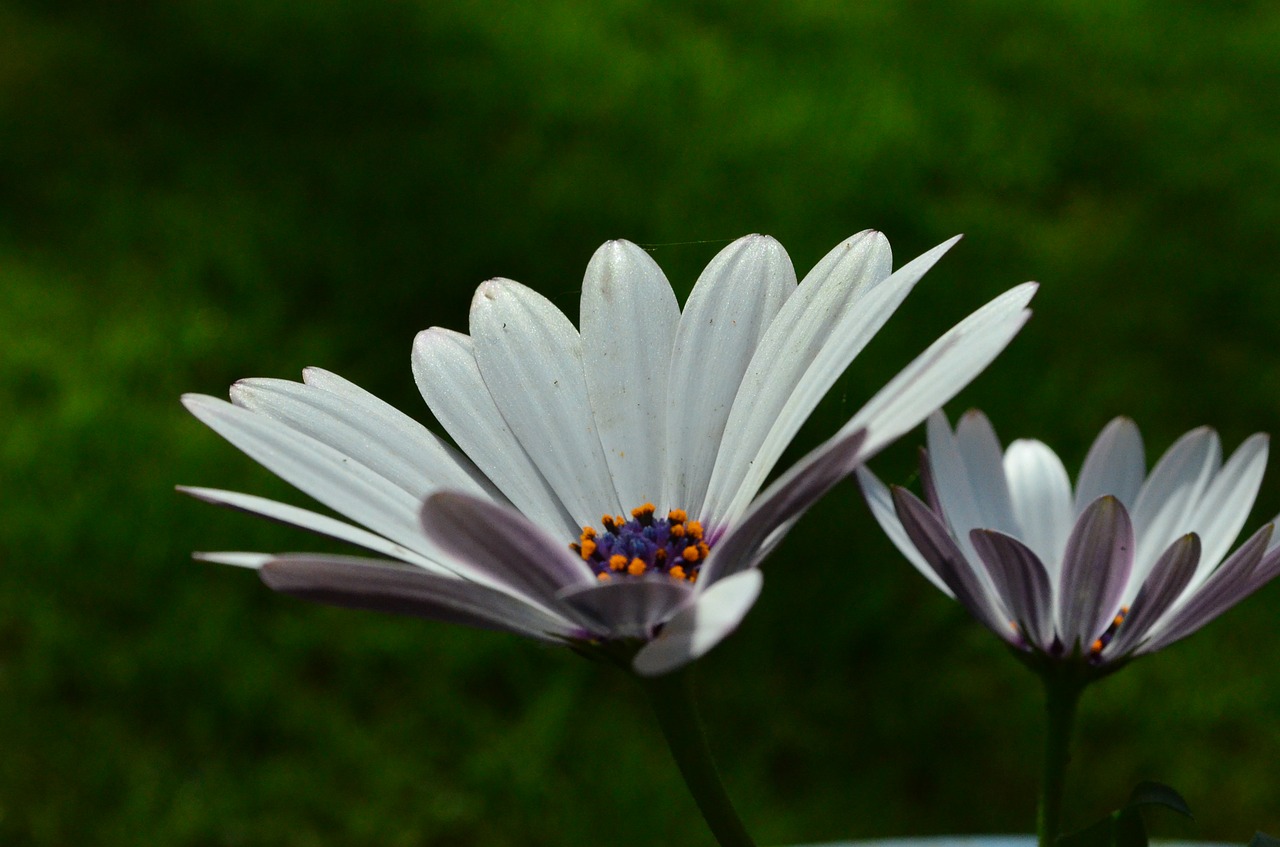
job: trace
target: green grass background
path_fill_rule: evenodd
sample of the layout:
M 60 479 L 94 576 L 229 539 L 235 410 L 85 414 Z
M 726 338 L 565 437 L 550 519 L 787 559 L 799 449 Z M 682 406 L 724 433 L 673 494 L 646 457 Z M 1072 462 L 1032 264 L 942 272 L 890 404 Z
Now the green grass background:
M 967 234 L 829 394 L 787 457 L 801 456 L 946 327 L 1000 291 L 1031 277 L 1044 282 L 1029 328 L 949 410 L 983 407 L 1005 437 L 1042 437 L 1075 469 L 1093 435 L 1116 413 L 1138 419 L 1152 459 L 1187 428 L 1214 424 L 1229 447 L 1279 422 L 1280 8 L 1252 2 L 699 2 L 375 2 L 232 0 L 10 2 L 0 4 L 0 845 L 709 845 L 635 685 L 624 675 L 501 635 L 305 605 L 267 592 L 249 573 L 190 562 L 191 549 L 318 550 L 309 536 L 177 497 L 174 483 L 227 487 L 307 503 L 183 412 L 180 392 L 220 393 L 240 376 L 296 377 L 304 365 L 327 366 L 428 422 L 408 369 L 413 333 L 432 324 L 463 329 L 472 287 L 497 274 L 530 283 L 575 316 L 582 268 L 600 241 L 622 236 L 649 246 L 683 298 L 703 264 L 730 239 L 754 230 L 778 236 L 802 273 L 841 238 L 868 226 L 887 232 L 901 262 L 959 231 Z M 749 826 L 764 844 L 878 836 L 1030 830 L 1039 757 L 1040 699 L 1033 678 L 893 551 L 847 483 L 814 509 L 767 566 L 767 589 L 741 630 L 701 665 L 709 739 Z M 1198 813 L 1197 825 L 1161 821 L 1167 835 L 1243 841 L 1257 828 L 1280 830 L 1280 586 L 1269 587 L 1190 641 L 1134 665 L 1085 696 L 1067 822 L 1079 825 L 1116 806 L 1140 778 L 1174 784 Z M 909 481 L 918 431 L 874 462 L 884 478 Z M 1280 476 L 1270 476 L 1250 526 L 1280 510 Z

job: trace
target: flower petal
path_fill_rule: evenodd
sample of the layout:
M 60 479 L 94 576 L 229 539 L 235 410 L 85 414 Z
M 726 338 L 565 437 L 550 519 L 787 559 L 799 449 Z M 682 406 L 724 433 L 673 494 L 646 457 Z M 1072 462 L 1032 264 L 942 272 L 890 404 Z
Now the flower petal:
M 859 466 L 855 471 L 858 484 L 873 515 L 895 546 L 919 572 L 940 590 L 954 599 L 954 594 L 923 557 L 911 542 L 897 517 L 889 490 L 873 473 L 864 466 Z
M 582 359 L 581 339 L 571 322 L 545 297 L 518 283 L 497 278 L 480 285 L 471 303 L 470 324 L 476 361 L 484 382 L 511 430 L 578 525 L 594 524 L 603 512 L 616 513 L 621 509 L 590 410 Z
M 1255 577 L 1274 530 L 1274 524 L 1267 524 L 1262 527 L 1234 553 L 1197 589 L 1152 629 L 1151 637 L 1137 652 L 1143 654 L 1156 651 L 1191 634 L 1245 598 L 1265 582 Z
M 970 532 L 971 540 L 1005 606 L 1010 612 L 1025 641 L 1045 652 L 1051 649 L 1054 640 L 1053 621 L 1054 614 L 1052 588 L 1044 565 L 1032 550 L 1016 538 L 998 531 L 975 529 Z M 1018 643 L 1014 632 L 1000 633 L 1009 643 Z
M 660 501 L 663 495 L 662 482 L 666 444 L 667 380 L 680 309 L 673 290 L 659 267 L 644 250 L 627 241 L 610 241 L 597 250 L 587 268 L 581 300 L 581 333 L 586 381 L 596 427 L 619 498 L 625 507 Z
M 1060 571 L 1064 547 L 1075 520 L 1069 476 L 1058 456 L 1047 445 L 1035 440 L 1019 439 L 1009 445 L 1004 458 L 1004 471 L 1007 478 L 1018 528 L 1017 535 L 1033 550 L 1048 569 L 1051 579 L 1057 581 Z
M 192 554 L 192 558 L 199 561 L 257 570 L 268 561 L 276 557 L 272 554 L 249 552 L 196 552 Z
M 880 233 L 869 230 L 852 237 L 831 251 L 805 278 L 763 334 L 744 375 L 727 422 L 701 517 L 710 524 L 734 519 L 755 494 L 789 442 L 835 380 L 895 310 L 932 262 L 918 260 L 890 278 L 891 254 L 887 240 Z
M 1145 457 L 1142 439 L 1138 427 L 1130 418 L 1118 417 L 1108 423 L 1092 444 L 1084 463 L 1076 486 L 1075 515 L 1079 514 L 1100 496 L 1113 495 L 1128 509 L 1132 509 L 1145 477 Z
M 694 603 L 675 615 L 663 628 L 657 637 L 639 651 L 633 661 L 633 669 L 642 676 L 657 676 L 674 670 L 704 655 L 736 628 L 759 596 L 762 584 L 762 575 L 758 569 L 750 569 L 718 582 L 701 593 Z
M 794 268 L 781 244 L 766 236 L 755 235 L 736 240 L 713 258 L 699 278 L 686 303 L 677 328 L 668 383 L 667 449 L 663 508 L 683 508 L 691 515 L 700 516 L 709 482 L 733 402 L 759 340 L 783 304 L 796 289 Z
M 440 424 L 468 456 L 519 510 L 550 531 L 560 530 L 571 536 L 580 529 L 508 426 L 485 384 L 475 360 L 473 342 L 469 336 L 440 328 L 431 328 L 418 334 L 414 341 L 412 362 L 415 381 L 426 402 Z
M 1003 470 L 1002 448 L 994 429 L 986 415 L 976 410 L 969 410 L 959 418 L 955 431 L 956 446 L 963 461 L 975 502 L 981 514 L 981 523 L 975 525 L 1009 534 L 1016 534 L 1018 529 L 1007 478 Z
M 842 433 L 865 428 L 868 434 L 863 450 L 868 458 L 917 424 L 959 392 L 1003 350 L 1025 323 L 1031 313 L 1025 308 L 1038 287 L 1035 283 L 1024 283 L 997 297 L 970 315 L 937 340 L 895 377 L 843 426 Z
M 1125 656 L 1141 643 L 1159 620 L 1181 595 L 1196 571 L 1202 549 L 1199 537 L 1194 533 L 1188 533 L 1177 540 L 1162 554 L 1142 586 L 1114 638 L 1106 647 L 1103 654 L 1108 661 Z
M 937 411 L 929 415 L 926 426 L 928 468 L 934 494 L 940 507 L 939 514 L 945 525 L 949 526 L 958 547 L 968 560 L 976 565 L 979 559 L 970 539 L 970 530 L 977 528 L 1001 528 L 989 525 L 983 513 L 978 496 L 970 479 L 968 464 L 960 451 L 958 440 L 948 424 L 943 412 Z
M 1205 551 L 1192 584 L 1201 584 L 1212 569 L 1228 551 L 1245 523 L 1252 508 L 1264 474 L 1268 453 L 1269 437 L 1260 433 L 1250 437 L 1237 449 L 1209 484 L 1189 522 L 1190 528 L 1200 535 Z
M 694 597 L 692 585 L 664 576 L 649 579 L 620 579 L 591 585 L 574 586 L 563 590 L 560 594 L 561 602 L 575 611 L 580 619 L 593 624 L 589 628 L 593 633 L 612 638 L 651 638 L 656 626 L 669 619 L 681 607 Z
M 314 602 L 343 607 L 407 615 L 487 629 L 505 631 L 544 641 L 554 641 L 579 634 L 571 623 L 507 594 L 462 580 L 370 559 L 342 556 L 291 554 L 272 558 L 259 568 L 260 579 L 272 590 Z
M 1126 509 L 1117 498 L 1108 495 L 1098 498 L 1081 514 L 1066 543 L 1059 586 L 1057 627 L 1067 652 L 1088 650 L 1095 639 L 1104 632 L 1120 606 L 1131 572 L 1135 547 L 1133 528 Z
M 263 517 L 361 547 L 433 571 L 448 573 L 447 569 L 414 551 L 373 533 L 321 514 L 257 496 L 235 492 L 205 488 L 178 486 L 178 491 L 206 502 Z
M 758 553 L 767 542 L 777 543 L 780 539 L 773 535 L 777 529 L 800 515 L 840 480 L 851 474 L 862 460 L 860 448 L 866 433 L 853 432 L 832 439 L 814 450 L 790 469 L 753 502 L 745 515 L 714 541 L 710 554 L 700 569 L 699 584 L 705 586 L 752 567 L 759 559 Z M 713 533 L 720 528 L 712 526 L 707 529 Z
M 935 513 L 913 494 L 905 489 L 894 486 L 892 490 L 892 497 L 899 520 L 911 541 L 931 567 L 946 584 L 955 598 L 981 623 L 1006 640 L 1012 640 L 1008 625 L 1010 618 L 1003 606 L 1003 602 L 987 574 L 976 569 L 960 550 L 954 539 Z
M 319 502 L 382 535 L 431 559 L 433 548 L 421 531 L 417 521 L 418 500 L 393 483 L 337 450 L 270 418 L 208 396 L 189 394 L 181 398 L 189 411 L 253 459 Z
M 1126 603 L 1136 596 L 1137 587 L 1149 572 L 1157 557 L 1172 541 L 1190 529 L 1189 519 L 1206 486 L 1221 462 L 1221 446 L 1216 432 L 1206 427 L 1200 427 L 1185 434 L 1162 455 L 1137 496 L 1134 504 L 1132 518 L 1139 546 L 1135 558 L 1135 574 Z
M 423 529 L 442 549 L 472 566 L 494 582 L 507 586 L 517 595 L 553 610 L 559 607 L 559 591 L 570 586 L 595 583 L 595 575 L 585 563 L 570 552 L 566 543 L 555 540 L 517 511 L 461 492 L 439 492 L 428 497 L 420 510 Z

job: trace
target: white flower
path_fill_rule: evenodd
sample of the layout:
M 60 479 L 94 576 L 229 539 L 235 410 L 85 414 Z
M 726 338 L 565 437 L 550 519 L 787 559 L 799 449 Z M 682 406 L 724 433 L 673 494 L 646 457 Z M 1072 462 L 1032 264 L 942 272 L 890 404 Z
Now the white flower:
M 1104 673 L 1139 655 L 1153 652 L 1195 631 L 1280 573 L 1280 550 L 1271 541 L 1273 523 L 1265 525 L 1223 562 L 1253 504 L 1267 460 L 1268 438 L 1259 433 L 1246 440 L 1224 465 L 1218 435 L 1206 426 L 1187 433 L 1170 448 L 1147 476 L 1142 441 L 1136 425 L 1126 417 L 1113 420 L 1092 444 L 1074 491 L 1059 457 L 1040 441 L 1015 440 L 1003 454 L 994 430 L 980 411 L 964 414 L 953 433 L 940 411 L 928 420 L 928 450 L 922 463 L 928 505 L 900 487 L 891 492 L 866 469 L 858 469 L 859 482 L 878 521 L 914 566 L 1004 640 L 1037 659 L 1083 661 Z
M 836 246 L 798 286 L 787 253 L 772 238 L 748 235 L 720 252 L 701 275 L 682 312 L 664 275 L 645 251 L 622 240 L 598 249 L 584 275 L 580 331 L 546 299 L 518 283 L 497 278 L 481 285 L 472 301 L 469 336 L 434 327 L 419 334 L 413 346 L 413 373 L 430 410 L 462 452 L 398 411 L 330 372 L 308 368 L 302 382 L 252 378 L 233 385 L 230 403 L 198 394 L 183 397 L 190 411 L 243 451 L 318 501 L 368 529 L 280 503 L 233 492 L 186 488 L 195 497 L 328 535 L 382 555 L 383 560 L 330 555 L 200 554 L 204 559 L 259 568 L 263 582 L 278 591 L 334 604 L 399 612 L 517 633 L 540 640 L 639 648 L 633 667 L 643 674 L 663 673 L 702 655 L 736 627 L 761 590 L 757 565 L 807 507 L 867 457 L 923 419 L 981 371 L 1023 325 L 1035 285 L 1027 283 L 997 298 L 938 340 L 828 440 L 758 495 L 766 477 L 815 405 L 954 238 L 890 274 L 891 253 L 883 235 L 868 230 Z

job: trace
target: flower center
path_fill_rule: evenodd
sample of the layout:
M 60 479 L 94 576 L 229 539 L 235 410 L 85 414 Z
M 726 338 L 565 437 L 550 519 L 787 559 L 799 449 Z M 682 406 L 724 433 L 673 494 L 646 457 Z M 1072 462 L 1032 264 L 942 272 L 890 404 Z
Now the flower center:
M 646 503 L 631 511 L 632 520 L 625 520 L 623 516 L 602 515 L 603 534 L 590 526 L 584 527 L 578 541 L 569 545 L 591 568 L 602 582 L 617 576 L 639 576 L 649 573 L 661 573 L 678 580 L 696 582 L 700 567 L 710 551 L 701 522 L 688 520 L 684 509 L 672 509 L 664 518 L 655 516 L 655 504 Z
M 1094 658 L 1098 657 L 1107 644 L 1114 638 L 1116 632 L 1124 621 L 1129 612 L 1129 606 L 1124 606 L 1115 617 L 1107 629 L 1099 638 L 1094 641 L 1090 647 L 1090 655 Z

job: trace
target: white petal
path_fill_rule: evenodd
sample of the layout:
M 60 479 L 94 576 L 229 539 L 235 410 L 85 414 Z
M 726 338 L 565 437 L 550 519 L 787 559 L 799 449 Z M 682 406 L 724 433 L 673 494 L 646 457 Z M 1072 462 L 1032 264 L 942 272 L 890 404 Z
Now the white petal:
M 595 524 L 603 513 L 617 513 L 621 508 L 593 420 L 583 370 L 581 340 L 572 323 L 545 297 L 518 283 L 499 279 L 481 284 L 472 301 L 470 324 L 476 360 L 486 386 L 511 430 L 574 519 L 580 525 Z
M 1202 549 L 1198 536 L 1189 532 L 1177 540 L 1162 554 L 1138 594 L 1114 639 L 1104 650 L 1104 657 L 1109 660 L 1126 655 L 1146 639 L 1150 631 L 1182 593 L 1194 574 Z
M 611 241 L 597 250 L 586 270 L 581 305 L 581 333 L 585 373 L 592 411 L 615 487 L 624 508 L 661 500 L 666 445 L 667 383 L 673 345 L 680 312 L 676 297 L 660 268 L 644 250 L 627 241 Z
M 553 641 L 577 635 L 579 631 L 566 619 L 553 615 L 502 592 L 462 580 L 364 558 L 330 555 L 291 554 L 271 558 L 258 570 L 262 581 L 275 591 L 315 602 L 349 608 L 410 615 L 440 621 L 509 632 L 543 641 Z
M 567 544 L 551 537 L 515 510 L 459 492 L 440 492 L 427 498 L 422 507 L 421 518 L 424 530 L 441 548 L 485 576 L 489 582 L 508 587 L 513 594 L 549 609 L 558 609 L 561 590 L 574 585 L 595 584 L 595 575 L 585 563 L 571 553 Z
M 683 508 L 692 516 L 700 516 L 724 429 L 744 374 L 760 338 L 795 288 L 795 274 L 784 248 L 771 237 L 755 235 L 739 239 L 720 252 L 705 268 L 686 303 L 677 328 L 668 383 L 667 450 L 662 508 Z
M 1075 511 L 1077 515 L 1100 496 L 1113 495 L 1130 511 L 1134 508 L 1136 498 L 1145 477 L 1145 458 L 1142 438 L 1136 425 L 1130 418 L 1118 417 L 1108 423 L 1093 443 L 1086 458 L 1077 483 L 1075 499 Z
M 878 231 L 857 235 L 836 249 L 805 278 L 761 340 L 744 379 L 725 430 L 722 446 L 709 488 L 706 520 L 734 519 L 749 502 L 805 420 L 849 364 L 890 317 L 918 281 L 959 237 L 934 248 L 889 276 L 891 257 L 887 241 Z
M 591 631 L 611 638 L 651 638 L 655 627 L 670 618 L 681 607 L 694 597 L 694 589 L 690 584 L 665 576 L 658 576 L 650 579 L 618 579 L 593 585 L 575 586 L 561 592 L 560 601 L 574 610 L 580 617 L 592 623 Z
M 1256 434 L 1245 441 L 1224 465 L 1209 485 L 1190 520 L 1188 528 L 1200 536 L 1203 547 L 1203 554 L 1193 581 L 1194 586 L 1201 584 L 1226 553 L 1244 525 L 1252 508 L 1265 471 L 1268 453 L 1269 438 L 1264 434 Z
M 917 424 L 961 390 L 1003 350 L 1025 323 L 1031 313 L 1025 308 L 1038 287 L 1035 283 L 1025 283 L 1004 293 L 976 311 L 946 333 L 914 360 L 879 392 L 843 427 L 842 432 L 867 428 L 868 438 L 864 450 L 868 458 Z
M 1157 558 L 1175 539 L 1191 529 L 1190 518 L 1205 489 L 1221 462 L 1221 446 L 1216 432 L 1206 427 L 1201 427 L 1185 434 L 1169 448 L 1157 463 L 1137 496 L 1131 515 L 1138 545 L 1131 585 L 1124 602 L 1129 605 Z
M 243 379 L 231 387 L 232 403 L 269 417 L 332 447 L 394 483 L 417 500 L 439 487 L 457 488 L 492 498 L 501 497 L 463 458 L 418 423 L 334 375 L 324 375 L 312 369 L 313 377 L 344 389 L 339 392 L 281 379 Z
M 976 505 L 981 515 L 980 526 L 1016 536 L 1017 526 L 1007 479 L 1003 469 L 1003 458 L 1001 444 L 988 418 L 981 411 L 971 410 L 960 416 L 955 431 L 956 445 L 965 467 Z
M 1130 577 L 1134 552 L 1133 528 L 1127 511 L 1117 498 L 1105 494 L 1088 506 L 1077 521 L 1065 545 L 1057 600 L 1058 632 L 1068 652 L 1086 652 L 1097 638 L 1101 636 L 1118 611 Z
M 418 334 L 413 346 L 413 372 L 420 391 L 438 421 L 467 455 L 518 509 L 551 532 L 562 532 L 572 538 L 580 529 L 511 431 L 484 383 L 474 357 L 472 340 L 464 334 L 433 327 Z
M 857 480 L 866 501 L 873 515 L 893 543 L 909 562 L 938 589 L 954 599 L 954 594 L 942 579 L 927 562 L 911 542 L 896 514 L 888 488 L 870 471 L 864 467 L 857 467 L 856 472 Z
M 385 478 L 342 453 L 267 417 L 208 396 L 188 394 L 183 396 L 183 403 L 194 415 L 252 458 L 288 482 L 335 511 L 402 545 L 431 558 L 434 548 L 419 529 L 417 518 L 418 500 Z
M 272 554 L 249 552 L 196 552 L 191 555 L 195 560 L 256 570 L 276 556 Z
M 977 528 L 1000 528 L 989 526 L 986 522 L 977 495 L 969 478 L 968 468 L 956 437 L 951 430 L 943 413 L 939 411 L 929 415 L 926 426 L 928 465 L 933 488 L 945 520 L 958 546 L 968 561 L 976 566 L 980 561 L 971 541 L 970 530 Z M 974 568 L 982 573 L 986 568 Z
M 1059 457 L 1042 442 L 1028 439 L 1019 439 L 1010 444 L 1004 457 L 1004 470 L 1007 478 L 1015 516 L 1019 529 L 1016 535 L 1033 550 L 1046 566 L 1052 582 L 1057 584 L 1066 543 L 1075 522 L 1075 514 L 1069 477 Z
M 257 496 L 235 492 L 205 488 L 178 486 L 177 490 L 206 502 L 263 517 L 361 547 L 432 571 L 448 573 L 448 569 L 414 551 L 373 533 L 321 514 Z
M 696 602 L 671 619 L 656 638 L 638 652 L 633 661 L 633 669 L 642 676 L 657 676 L 674 670 L 704 655 L 737 627 L 758 597 L 763 582 L 760 570 L 751 569 L 720 581 L 700 594 Z

